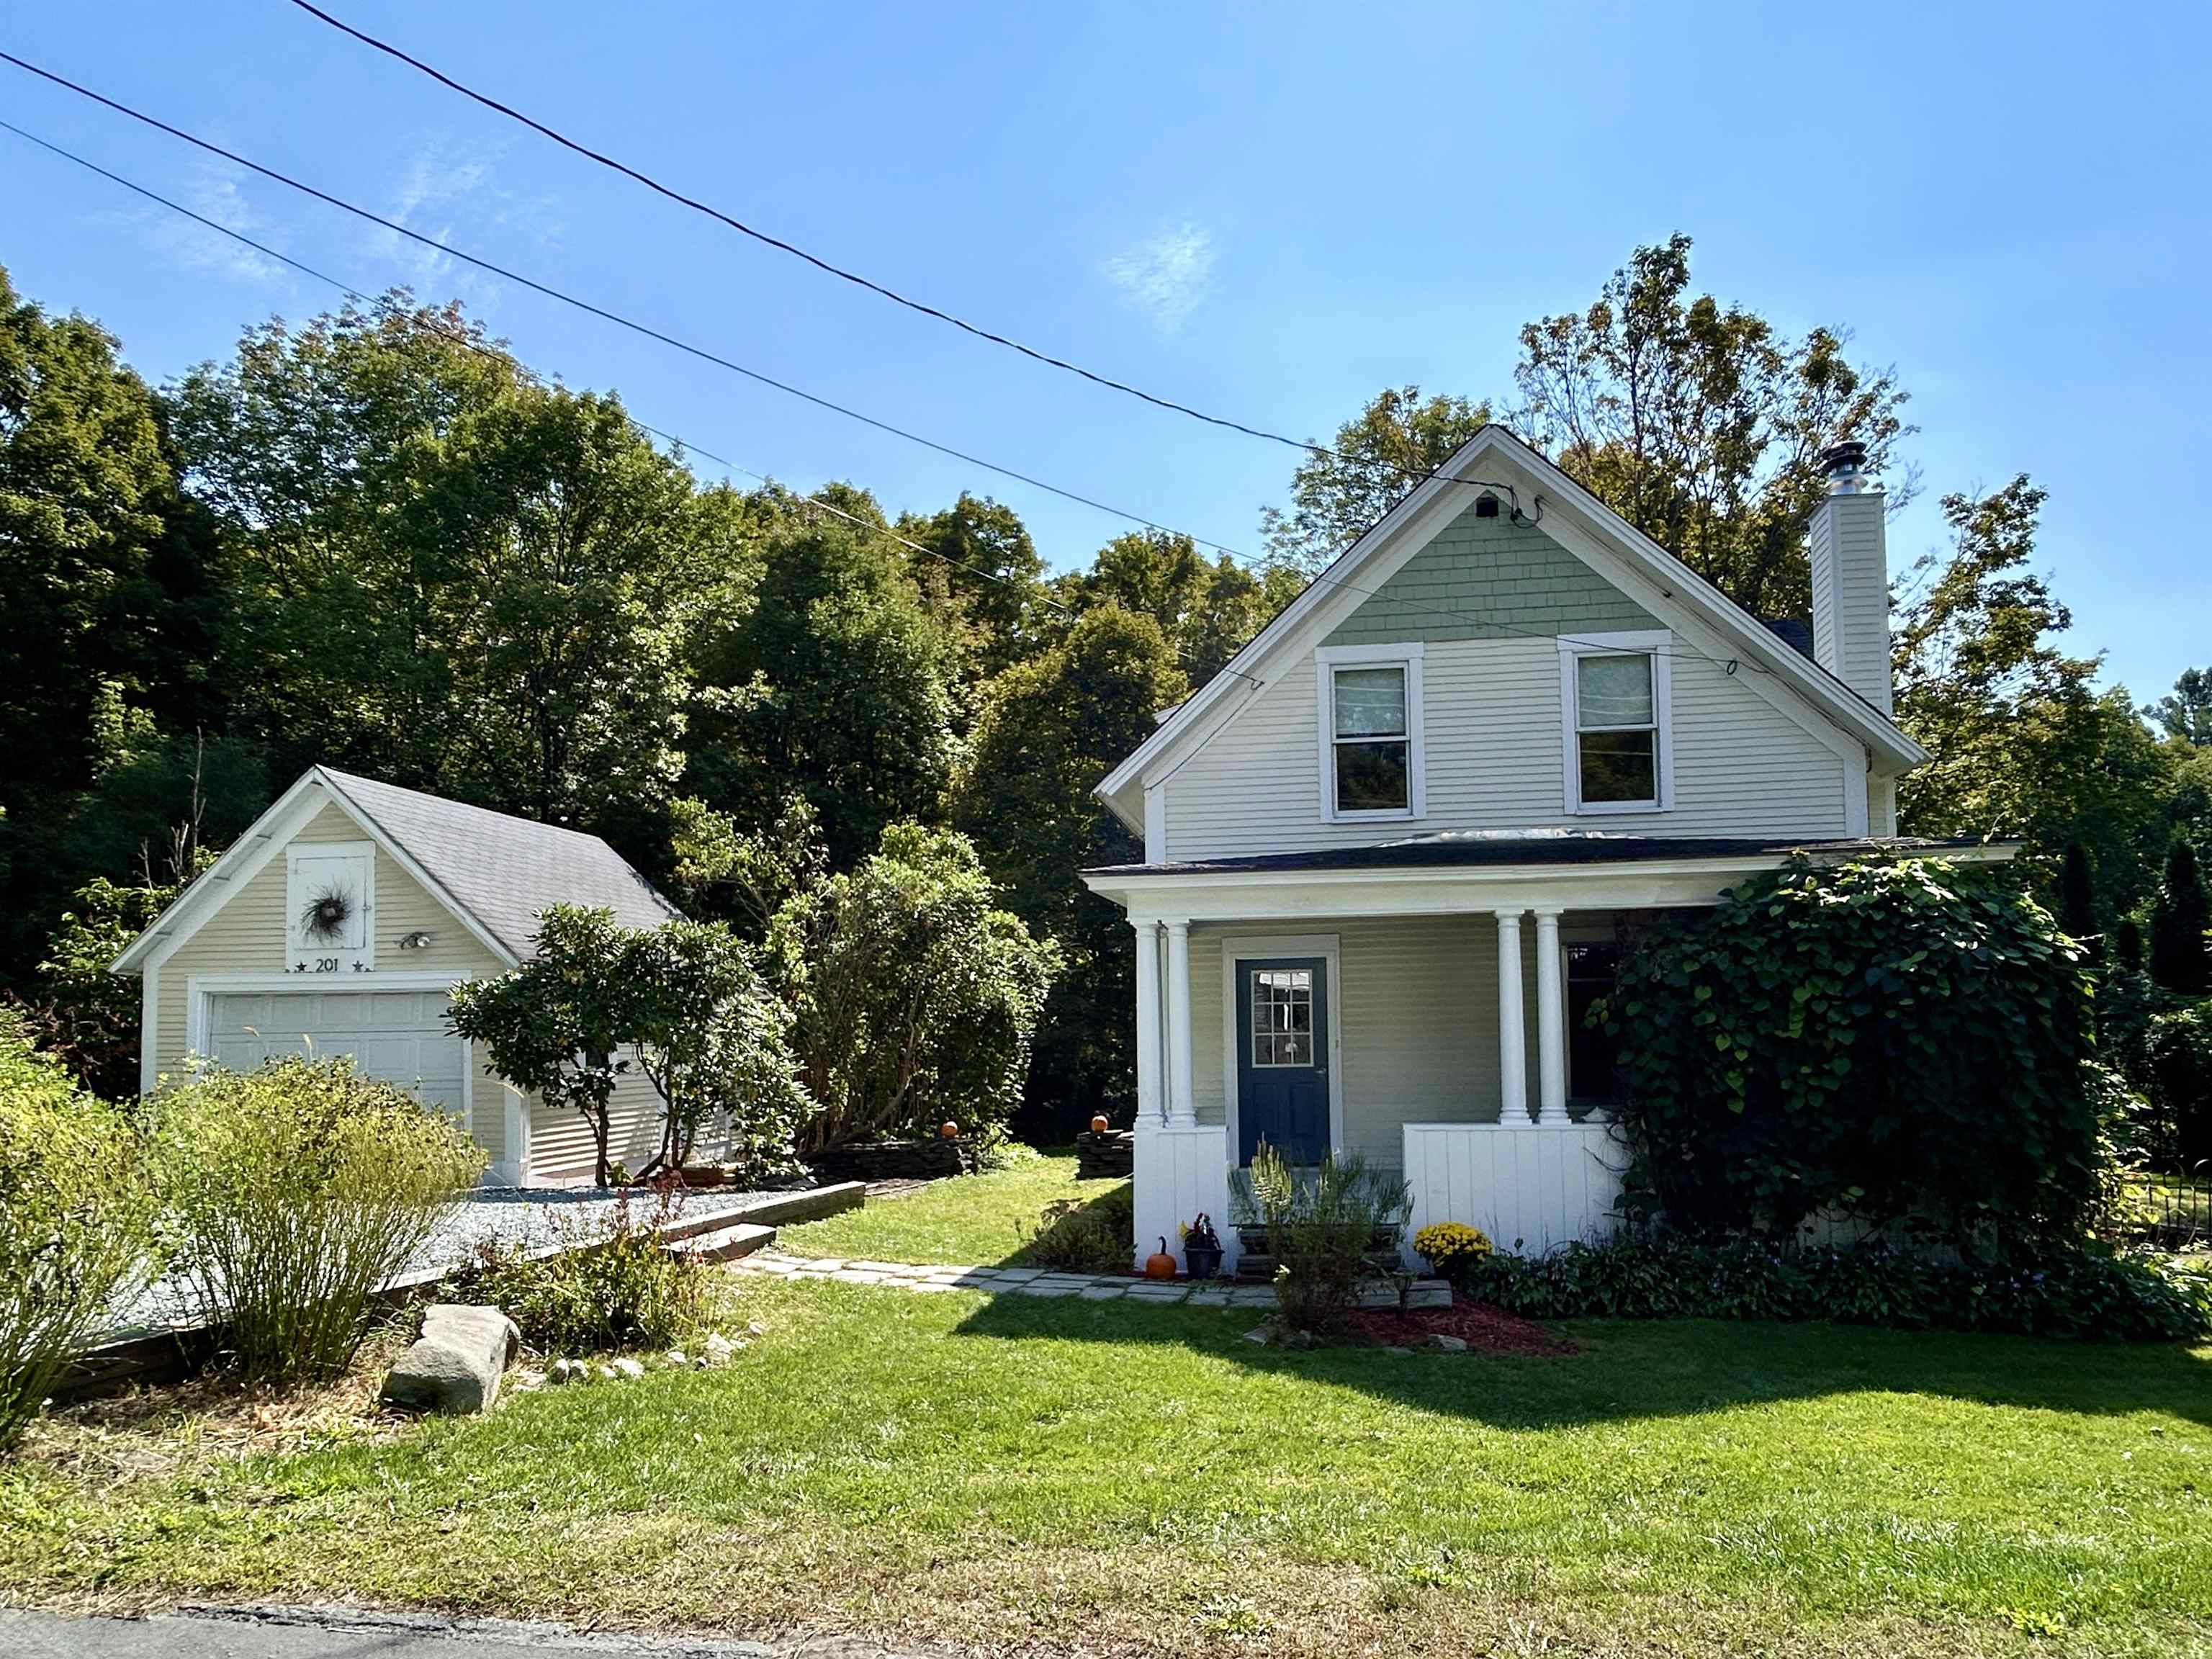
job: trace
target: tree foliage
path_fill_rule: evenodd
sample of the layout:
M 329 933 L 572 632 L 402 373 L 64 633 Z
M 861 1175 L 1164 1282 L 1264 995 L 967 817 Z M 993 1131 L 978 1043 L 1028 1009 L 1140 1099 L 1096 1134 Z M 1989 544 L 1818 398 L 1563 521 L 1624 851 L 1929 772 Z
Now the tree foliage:
M 2168 738 L 2180 740 L 2198 749 L 2212 749 L 2212 669 L 2191 666 L 2178 677 L 2172 691 L 2144 710 L 2145 718 L 2153 721 Z
M 2148 938 L 2150 975 L 2165 989 L 2190 997 L 2212 993 L 2212 940 L 2206 931 L 2212 927 L 2212 902 L 2195 848 L 2187 839 L 2178 836 L 2172 842 L 2151 912 Z
M 1755 616 L 1803 615 L 1811 604 L 1805 533 L 1827 485 L 1818 460 L 1823 449 L 1848 438 L 1865 444 L 1869 471 L 1889 473 L 1906 398 L 1889 373 L 1867 371 L 1848 362 L 1844 334 L 1820 327 L 1795 340 L 1747 307 L 1691 294 L 1690 238 L 1678 234 L 1663 244 L 1638 247 L 1586 310 L 1541 318 L 1523 326 L 1516 380 L 1525 402 L 1515 422 L 1571 477 Z M 1907 492 L 1893 483 L 1893 506 Z
M 1927 1227 L 1954 1243 L 2004 1247 L 2070 1235 L 2096 1194 L 2100 1130 L 2091 1091 L 2090 993 L 2080 952 L 2041 908 L 1992 876 L 1936 861 L 1865 861 L 1824 870 L 1800 859 L 1786 870 L 1745 883 L 1720 904 L 1656 926 L 1626 963 L 1607 1014 L 1628 1084 L 1622 1115 L 1656 1206 L 1674 1225 L 1700 1235 L 1745 1231 L 1785 1238 L 1822 1208 Z
M 1319 572 L 1493 418 L 1490 404 L 1440 392 L 1424 397 L 1418 385 L 1382 390 L 1357 416 L 1339 428 L 1333 442 L 1300 464 L 1292 476 L 1290 511 L 1263 507 L 1261 525 L 1273 564 L 1309 577 Z
M 1056 944 L 1033 937 L 1018 917 L 998 907 L 997 895 L 972 846 L 957 833 L 902 823 L 887 830 L 878 849 L 853 867 L 793 896 L 776 915 L 769 936 L 777 974 L 797 1014 L 793 1039 L 806 1086 L 817 1109 L 802 1139 L 808 1152 L 864 1138 L 929 1130 L 948 1119 L 971 1129 L 1004 1125 L 1021 1097 L 1033 1034 L 1060 959 Z
M 615 1087 L 633 1061 L 623 1050 L 632 1037 L 629 991 L 617 970 L 627 935 L 609 910 L 556 904 L 540 914 L 532 957 L 503 975 L 459 982 L 452 990 L 450 1022 L 459 1035 L 485 1046 L 494 1071 L 513 1086 L 538 1095 L 550 1105 L 574 1111 L 584 1119 L 593 1141 L 595 1183 L 604 1187 L 611 1182 L 611 1111 Z
M 1062 598 L 1079 611 L 1109 605 L 1152 619 L 1182 666 L 1192 690 L 1202 686 L 1293 597 L 1303 584 L 1292 572 L 1280 568 L 1256 574 L 1224 554 L 1209 561 L 1188 536 L 1146 530 L 1120 537 L 1100 550 L 1089 570 L 1063 577 L 1057 587 Z
M 1133 951 L 1123 912 L 1081 885 L 1082 868 L 1141 859 L 1142 844 L 1093 794 L 1096 784 L 1152 733 L 1157 712 L 1180 702 L 1186 682 L 1154 618 L 1109 605 L 1086 611 L 1057 646 L 992 683 L 955 793 L 954 821 L 974 842 L 1008 906 L 1036 936 L 1059 941 L 1064 958 L 1036 1035 L 1035 1076 L 1024 1127 L 1039 1134 L 1069 1136 L 1099 1109 L 1127 1109 L 1133 1096 L 1133 1031 L 1121 1011 L 1133 1006 Z

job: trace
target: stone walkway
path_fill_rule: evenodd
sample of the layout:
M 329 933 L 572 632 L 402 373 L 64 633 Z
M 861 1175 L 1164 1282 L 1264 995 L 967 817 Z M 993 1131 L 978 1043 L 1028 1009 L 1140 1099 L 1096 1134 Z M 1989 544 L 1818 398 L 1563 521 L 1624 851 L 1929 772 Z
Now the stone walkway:
M 1275 1299 L 1273 1287 L 1215 1281 L 1148 1280 L 1128 1275 L 1085 1275 L 1034 1268 L 945 1266 L 798 1256 L 770 1249 L 740 1258 L 730 1264 L 738 1272 L 793 1280 L 830 1279 L 843 1283 L 896 1287 L 922 1292 L 971 1290 L 991 1293 L 1098 1301 L 1127 1300 L 1196 1306 L 1253 1308 L 1273 1307 Z

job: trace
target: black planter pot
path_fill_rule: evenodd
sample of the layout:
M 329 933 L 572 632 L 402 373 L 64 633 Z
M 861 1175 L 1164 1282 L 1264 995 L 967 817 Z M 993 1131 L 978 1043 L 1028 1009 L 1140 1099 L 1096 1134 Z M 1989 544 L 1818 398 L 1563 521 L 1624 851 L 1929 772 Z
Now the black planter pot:
M 1188 1275 L 1194 1279 L 1212 1279 L 1218 1274 L 1222 1262 L 1224 1250 L 1218 1245 L 1209 1247 L 1185 1242 L 1185 1255 Z

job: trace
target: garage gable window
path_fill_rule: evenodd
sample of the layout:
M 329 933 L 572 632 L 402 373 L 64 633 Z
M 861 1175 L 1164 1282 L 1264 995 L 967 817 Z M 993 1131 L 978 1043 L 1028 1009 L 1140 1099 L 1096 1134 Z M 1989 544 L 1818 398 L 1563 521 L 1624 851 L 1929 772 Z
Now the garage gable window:
M 373 843 L 366 842 L 296 843 L 286 848 L 285 971 L 302 975 L 368 972 L 374 969 L 374 853 Z
M 1425 813 L 1421 684 L 1422 647 L 1415 643 L 1377 647 L 1328 647 L 1316 652 L 1320 754 L 1319 788 L 1323 817 L 1329 821 L 1421 817 Z

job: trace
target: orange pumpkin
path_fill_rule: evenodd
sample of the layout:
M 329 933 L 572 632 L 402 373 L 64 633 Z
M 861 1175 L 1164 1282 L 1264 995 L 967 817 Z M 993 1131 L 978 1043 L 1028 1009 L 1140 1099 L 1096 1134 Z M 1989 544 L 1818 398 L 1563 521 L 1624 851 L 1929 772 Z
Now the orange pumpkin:
M 1164 1237 L 1161 1236 L 1159 1250 L 1148 1256 L 1144 1268 L 1145 1275 L 1148 1279 L 1171 1279 L 1177 1276 L 1178 1268 L 1176 1258 L 1168 1251 Z
M 1106 1115 L 1102 1113 L 1095 1115 L 1091 1121 L 1091 1129 L 1095 1133 L 1104 1133 L 1108 1129 L 1109 1121 Z
M 959 1127 L 956 1122 L 948 1120 L 940 1124 L 939 1132 L 941 1138 L 947 1139 L 957 1138 L 960 1133 Z

